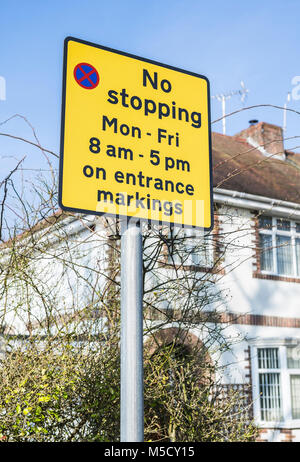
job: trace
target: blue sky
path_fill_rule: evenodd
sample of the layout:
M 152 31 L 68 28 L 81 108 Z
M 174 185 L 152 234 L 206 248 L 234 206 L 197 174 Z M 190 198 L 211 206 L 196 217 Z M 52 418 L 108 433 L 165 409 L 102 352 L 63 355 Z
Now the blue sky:
M 283 106 L 288 91 L 292 90 L 292 78 L 300 74 L 300 43 L 299 28 L 300 4 L 298 0 L 273 1 L 265 0 L 245 2 L 231 0 L 203 2 L 199 0 L 109 0 L 59 0 L 14 0 L 14 2 L 2 2 L 0 13 L 0 75 L 6 79 L 6 101 L 0 101 L 0 123 L 16 113 L 25 116 L 35 128 L 43 146 L 58 153 L 59 148 L 63 39 L 69 35 L 145 57 L 206 75 L 210 80 L 212 94 L 238 90 L 242 79 L 250 91 L 245 105 L 267 103 Z M 47 168 L 39 151 L 19 142 L 0 137 L 1 177 L 16 161 L 6 156 L 12 156 L 19 159 L 26 155 L 26 167 L 31 168 Z M 248 119 L 255 118 L 282 126 L 282 111 L 258 108 L 235 115 L 227 120 L 227 134 L 233 134 L 248 126 Z M 0 126 L 0 132 L 7 132 L 34 140 L 30 129 L 21 119 L 15 120 Z M 288 114 L 288 125 L 287 136 L 300 135 L 300 115 Z M 227 103 L 227 112 L 242 108 L 241 100 L 236 96 Z M 220 116 L 220 103 L 213 100 L 212 105 L 212 121 Z M 290 107 L 300 111 L 300 100 L 291 100 Z M 295 140 L 285 144 L 290 148 L 300 145 Z M 222 128 L 220 123 L 213 125 L 213 130 L 221 132 Z

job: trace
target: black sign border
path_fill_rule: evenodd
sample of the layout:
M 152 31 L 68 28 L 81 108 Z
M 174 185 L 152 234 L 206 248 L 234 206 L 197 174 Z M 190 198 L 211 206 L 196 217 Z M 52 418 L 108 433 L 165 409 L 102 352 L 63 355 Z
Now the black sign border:
M 64 41 L 63 73 L 62 94 L 61 121 L 60 150 L 59 175 L 59 190 L 58 201 L 60 208 L 64 211 L 101 216 L 105 215 L 110 217 L 119 218 L 125 218 L 161 225 L 167 225 L 170 227 L 179 227 L 189 229 L 194 229 L 203 230 L 208 232 L 212 231 L 214 225 L 213 192 L 212 159 L 211 126 L 210 88 L 210 84 L 208 78 L 202 75 L 152 60 L 114 49 L 87 41 L 70 36 L 67 36 Z M 66 88 L 67 55 L 68 49 L 68 42 L 71 41 L 76 42 L 104 50 L 152 64 L 203 79 L 207 82 L 208 123 L 209 135 L 209 162 L 210 184 L 210 206 L 211 226 L 207 228 L 177 223 L 173 223 L 169 221 L 165 221 L 155 220 L 126 215 L 112 214 L 105 212 L 98 212 L 94 211 L 68 207 L 64 206 L 62 202 L 62 190 L 63 168 L 64 142 L 65 118 Z

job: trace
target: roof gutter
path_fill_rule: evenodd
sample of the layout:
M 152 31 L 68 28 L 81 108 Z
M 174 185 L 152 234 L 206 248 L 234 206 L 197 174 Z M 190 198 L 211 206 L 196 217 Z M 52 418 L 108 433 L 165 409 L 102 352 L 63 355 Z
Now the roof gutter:
M 292 219 L 300 219 L 300 204 L 275 199 L 263 196 L 254 195 L 246 193 L 218 188 L 214 188 L 213 198 L 214 202 L 222 205 L 253 210 L 257 210 L 261 212 L 271 212 L 281 217 L 284 217 Z

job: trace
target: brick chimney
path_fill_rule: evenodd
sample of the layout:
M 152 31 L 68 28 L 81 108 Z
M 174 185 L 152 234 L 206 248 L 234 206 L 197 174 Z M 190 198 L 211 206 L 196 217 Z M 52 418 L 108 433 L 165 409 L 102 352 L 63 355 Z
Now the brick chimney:
M 250 125 L 247 129 L 243 130 L 235 136 L 241 138 L 245 140 L 252 146 L 258 149 L 262 154 L 283 160 L 285 160 L 285 154 L 283 142 L 283 131 L 281 127 L 264 122 L 260 122 L 256 121 L 250 121 Z

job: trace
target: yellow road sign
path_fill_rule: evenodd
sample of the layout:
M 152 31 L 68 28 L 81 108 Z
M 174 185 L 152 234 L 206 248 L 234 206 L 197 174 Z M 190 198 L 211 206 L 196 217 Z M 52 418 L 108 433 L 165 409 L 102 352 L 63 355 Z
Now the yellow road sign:
M 60 207 L 64 210 L 94 214 L 105 214 L 134 217 L 151 221 L 209 229 L 213 227 L 209 86 L 207 77 L 70 37 L 65 41 L 59 196 Z

